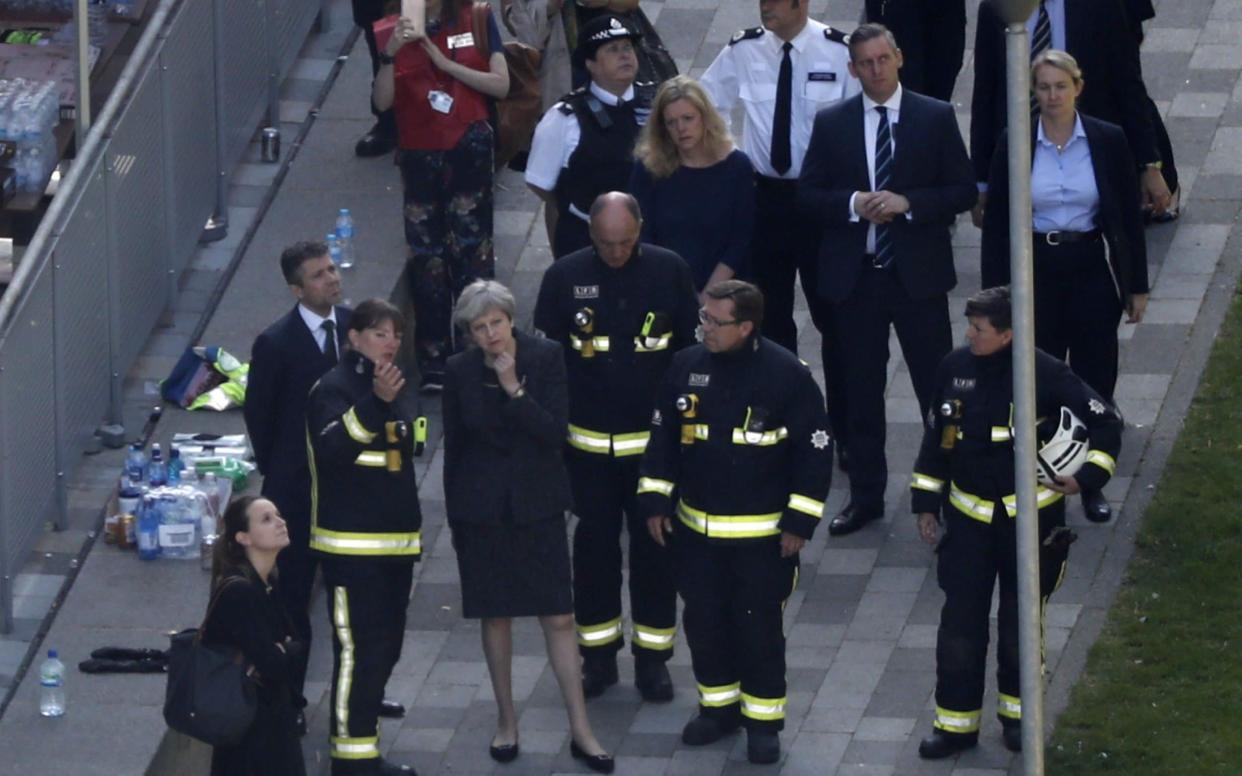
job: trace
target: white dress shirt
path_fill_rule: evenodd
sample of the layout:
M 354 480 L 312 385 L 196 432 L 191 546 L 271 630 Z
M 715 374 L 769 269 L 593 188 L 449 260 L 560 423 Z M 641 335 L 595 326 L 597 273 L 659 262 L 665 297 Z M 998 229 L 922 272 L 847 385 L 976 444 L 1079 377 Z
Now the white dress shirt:
M 880 117 L 876 107 L 882 105 L 887 109 L 887 116 L 890 128 L 891 147 L 894 163 L 898 152 L 895 128 L 900 119 L 900 109 L 903 90 L 899 83 L 894 93 L 884 103 L 877 103 L 864 93 L 862 97 L 863 107 L 865 153 L 871 191 L 876 191 L 875 176 L 875 156 Z M 866 241 L 866 252 L 873 254 L 875 250 L 875 224 L 869 224 Z M 854 209 L 855 199 L 860 192 L 855 192 L 849 199 L 849 214 L 851 222 L 859 222 L 861 218 Z M 908 221 L 912 216 L 908 211 L 905 215 Z
M 559 101 L 546 112 L 535 129 L 525 171 L 525 180 L 528 185 L 550 192 L 554 190 L 562 169 L 566 167 L 580 140 L 581 132 L 577 116 L 572 113 L 566 114 L 559 109 L 565 102 Z M 604 104 L 613 106 L 623 101 L 627 102 L 634 99 L 635 93 L 632 84 L 620 98 L 603 89 L 592 81 L 589 85 L 590 92 Z
M 737 40 L 722 50 L 700 80 L 724 119 L 731 124 L 733 108 L 740 99 L 745 109 L 741 148 L 751 160 L 757 172 L 765 177 L 796 179 L 799 175 L 810 139 L 814 118 L 819 110 L 858 93 L 861 87 L 848 71 L 849 53 L 846 45 L 824 37 L 825 24 L 809 19 L 806 26 L 791 42 L 790 58 L 792 67 L 791 118 L 790 132 L 791 168 L 783 175 L 776 174 L 770 162 L 772 127 L 784 41 L 767 29 L 758 37 Z
M 334 307 L 327 317 L 320 316 L 303 305 L 299 303 L 298 308 L 299 314 L 314 338 L 321 352 L 324 352 L 327 340 L 327 333 L 323 326 L 324 321 L 332 321 L 336 326 L 335 311 Z

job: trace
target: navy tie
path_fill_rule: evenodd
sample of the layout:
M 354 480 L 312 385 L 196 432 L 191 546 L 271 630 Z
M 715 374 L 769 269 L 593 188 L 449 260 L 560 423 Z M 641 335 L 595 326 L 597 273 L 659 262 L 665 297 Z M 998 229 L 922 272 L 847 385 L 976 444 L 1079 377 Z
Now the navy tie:
M 778 76 L 775 110 L 773 117 L 770 157 L 773 168 L 779 175 L 785 174 L 792 166 L 791 153 L 792 70 L 790 51 L 793 45 L 786 41 L 783 45 L 783 55 Z
M 893 155 L 891 128 L 887 115 L 887 108 L 883 106 L 876 106 L 879 117 L 876 138 L 874 168 L 875 192 L 887 190 L 890 184 Z M 885 224 L 875 224 L 875 267 L 886 268 L 891 265 L 894 257 L 889 225 Z
M 325 342 L 323 352 L 332 365 L 338 364 L 338 354 L 335 330 L 335 322 L 331 320 L 325 320 L 321 325 L 325 332 Z
M 1051 47 L 1052 38 L 1050 21 L 1045 2 L 1041 0 L 1039 7 L 1037 20 L 1031 42 L 1031 57 L 1032 61 L 1041 53 Z M 1037 116 L 1039 112 L 1038 103 L 1032 91 L 1030 104 L 1032 117 Z

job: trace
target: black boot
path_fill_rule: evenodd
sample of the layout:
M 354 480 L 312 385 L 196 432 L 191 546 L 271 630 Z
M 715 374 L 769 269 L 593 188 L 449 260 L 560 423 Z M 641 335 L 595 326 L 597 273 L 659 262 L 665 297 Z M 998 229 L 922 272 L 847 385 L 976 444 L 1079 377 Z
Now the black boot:
M 711 717 L 701 713 L 684 727 L 682 735 L 682 742 L 690 746 L 703 746 L 713 743 L 734 732 L 740 727 L 740 720 L 735 717 L 724 719 L 716 717 Z
M 1005 724 L 1003 727 L 1003 743 L 1006 749 L 1013 752 L 1022 752 L 1022 733 L 1020 724 Z
M 589 699 L 601 695 L 604 691 L 618 682 L 618 672 L 615 654 L 601 657 L 590 657 L 584 658 L 582 669 L 582 683 L 584 697 Z
M 673 699 L 674 691 L 670 675 L 666 665 L 664 661 L 637 659 L 635 665 L 635 684 L 644 700 L 650 702 L 668 702 Z
M 960 734 L 954 734 L 935 729 L 930 737 L 923 739 L 920 743 L 918 752 L 920 757 L 924 759 L 942 759 L 977 745 L 978 733 Z
M 748 730 L 747 755 L 749 762 L 756 764 L 772 764 L 778 762 L 780 758 L 780 745 L 779 734 L 775 731 L 760 731 L 752 729 Z
M 1083 490 L 1081 495 L 1085 515 L 1088 520 L 1095 523 L 1106 523 L 1112 518 L 1111 506 L 1100 490 Z

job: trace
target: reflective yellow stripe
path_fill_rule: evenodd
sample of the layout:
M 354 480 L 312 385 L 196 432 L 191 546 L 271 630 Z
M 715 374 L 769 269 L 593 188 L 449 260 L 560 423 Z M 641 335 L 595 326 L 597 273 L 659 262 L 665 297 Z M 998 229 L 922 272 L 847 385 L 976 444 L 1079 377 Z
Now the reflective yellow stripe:
M 781 512 L 753 515 L 735 515 L 729 516 L 713 515 L 691 508 L 683 501 L 678 504 L 678 515 L 682 523 L 693 530 L 710 538 L 740 539 L 772 536 L 780 534 L 779 523 Z
M 1012 437 L 1011 429 L 1006 426 L 993 426 L 991 429 L 991 442 L 1003 442 L 1010 441 Z
M 333 587 L 334 604 L 333 609 L 334 626 L 338 641 L 341 645 L 339 669 L 337 679 L 335 712 L 338 737 L 348 740 L 349 699 L 353 681 L 353 672 L 355 664 L 355 651 L 349 619 L 347 590 L 343 587 Z
M 1036 492 L 1037 509 L 1041 509 L 1054 503 L 1064 497 L 1064 494 L 1039 485 Z M 1011 518 L 1017 515 L 1016 494 L 1005 496 L 1002 500 L 1007 513 Z
M 609 454 L 611 450 L 611 439 L 608 434 L 592 431 L 569 423 L 568 428 L 568 440 L 570 445 L 585 452 Z
M 354 738 L 335 736 L 330 738 L 330 756 L 335 759 L 347 759 L 354 760 L 379 758 L 380 754 L 378 747 L 378 737 Z
M 966 712 L 953 711 L 937 706 L 934 727 L 941 730 L 952 733 L 968 733 L 977 732 L 980 726 L 981 710 Z
M 682 444 L 688 444 L 695 440 L 702 441 L 707 441 L 709 438 L 709 426 L 706 424 L 682 424 Z
M 671 331 L 660 336 L 654 344 L 650 346 L 646 345 L 646 338 L 639 336 L 634 338 L 634 349 L 636 353 L 654 352 L 667 350 L 671 341 Z
M 362 444 L 369 444 L 376 438 L 376 433 L 370 432 L 362 425 L 355 412 L 355 408 L 351 407 L 342 417 L 343 423 L 349 436 L 356 441 Z
M 759 698 L 743 692 L 741 696 L 741 712 L 743 716 L 751 719 L 768 721 L 784 719 L 786 698 Z
M 386 467 L 386 457 L 384 452 L 368 450 L 360 453 L 356 458 L 354 463 L 358 465 L 372 467 Z
M 1087 455 L 1086 462 L 1095 464 L 1106 471 L 1110 476 L 1115 473 L 1116 465 L 1116 461 L 1112 456 L 1102 451 L 1096 450 L 1089 450 Z
M 777 444 L 788 437 L 788 431 L 785 426 L 765 432 L 747 432 L 741 428 L 733 428 L 732 438 L 733 444 L 745 445 L 768 446 Z
M 986 500 L 960 490 L 954 482 L 950 488 L 949 502 L 967 516 L 985 523 L 991 523 L 995 506 L 994 502 Z
M 621 638 L 622 628 L 620 617 L 604 623 L 593 625 L 583 625 L 579 624 L 577 628 L 579 644 L 583 646 L 598 646 L 610 643 Z
M 998 702 L 997 711 L 999 716 L 1017 720 L 1021 719 L 1021 702 L 1020 698 L 1002 693 L 998 693 Z
M 641 455 L 645 450 L 649 440 L 650 432 L 643 432 L 617 434 L 612 437 L 612 444 L 614 455 L 618 457 Z
M 610 348 L 610 342 L 609 337 L 603 336 L 598 336 L 590 338 L 590 343 L 595 350 L 599 352 L 607 352 Z M 570 335 L 570 340 L 573 350 L 582 351 L 584 340 L 574 335 Z
M 646 477 L 640 477 L 638 485 L 637 493 L 641 494 L 646 493 L 657 493 L 670 498 L 675 486 L 673 482 L 656 478 Z
M 923 490 L 938 494 L 943 492 L 944 485 L 944 481 L 915 471 L 912 476 L 911 485 L 912 488 Z
M 816 500 L 812 498 L 795 493 L 790 495 L 788 505 L 790 509 L 798 511 L 818 519 L 822 517 L 824 506 L 824 502 Z
M 632 636 L 634 645 L 653 650 L 671 650 L 674 644 L 675 628 L 662 629 L 644 626 L 634 623 Z
M 421 539 L 419 531 L 396 533 L 342 532 L 325 529 L 313 525 L 310 546 L 314 549 L 332 554 L 366 556 L 415 556 L 421 553 Z
M 721 686 L 708 686 L 698 683 L 700 705 L 707 707 L 724 707 L 738 702 L 741 697 L 740 682 Z

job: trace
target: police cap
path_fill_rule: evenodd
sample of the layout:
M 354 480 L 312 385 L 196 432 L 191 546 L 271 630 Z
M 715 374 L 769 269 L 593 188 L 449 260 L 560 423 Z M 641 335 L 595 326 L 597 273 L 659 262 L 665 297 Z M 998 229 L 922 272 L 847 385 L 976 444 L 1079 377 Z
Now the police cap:
M 589 59 L 593 60 L 598 49 L 615 40 L 626 38 L 636 41 L 641 37 L 641 33 L 627 20 L 613 14 L 606 14 L 594 18 L 587 22 L 579 31 L 579 39 L 576 53 L 581 60 Z

